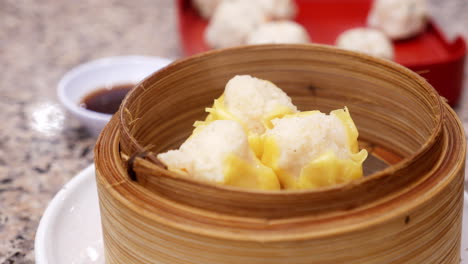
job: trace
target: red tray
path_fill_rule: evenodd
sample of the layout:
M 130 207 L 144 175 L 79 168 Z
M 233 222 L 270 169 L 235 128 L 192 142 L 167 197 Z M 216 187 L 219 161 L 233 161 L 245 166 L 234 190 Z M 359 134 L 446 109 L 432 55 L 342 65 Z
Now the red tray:
M 425 32 L 414 38 L 407 40 L 394 42 L 395 52 L 395 61 L 418 73 L 425 78 L 437 89 L 440 94 L 446 98 L 452 106 L 458 103 L 463 85 L 464 63 L 466 52 L 466 44 L 463 38 L 459 36 L 452 42 L 448 42 L 437 26 L 430 21 Z M 313 42 L 333 45 L 338 35 L 345 30 L 356 27 L 362 27 L 366 25 L 366 19 L 372 0 L 296 0 L 298 7 L 298 13 L 295 20 L 306 28 Z M 197 11 L 192 6 L 190 0 L 178 0 L 179 29 L 184 50 L 186 55 L 190 55 L 209 50 L 209 47 L 205 44 L 203 34 L 208 22 L 198 15 Z

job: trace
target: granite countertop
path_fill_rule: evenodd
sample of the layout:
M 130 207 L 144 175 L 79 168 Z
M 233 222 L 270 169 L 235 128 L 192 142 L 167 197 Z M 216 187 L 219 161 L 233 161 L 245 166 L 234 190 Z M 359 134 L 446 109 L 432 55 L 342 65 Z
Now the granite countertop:
M 119 55 L 150 55 L 174 58 L 182 56 L 176 29 L 176 17 L 173 0 L 144 0 L 126 1 L 122 0 L 80 1 L 64 1 L 2 0 L 0 7 L 0 107 L 0 264 L 21 263 L 34 263 L 34 238 L 38 222 L 47 204 L 57 191 L 78 172 L 93 162 L 93 148 L 95 139 L 89 136 L 77 121 L 68 116 L 56 97 L 56 85 L 61 76 L 73 66 L 96 58 Z M 468 0 L 437 1 L 431 0 L 431 10 L 449 36 L 460 33 L 468 39 Z M 456 110 L 468 129 L 468 92 Z M 464 75 L 468 81 L 468 66 Z M 468 85 L 465 81 L 465 91 Z

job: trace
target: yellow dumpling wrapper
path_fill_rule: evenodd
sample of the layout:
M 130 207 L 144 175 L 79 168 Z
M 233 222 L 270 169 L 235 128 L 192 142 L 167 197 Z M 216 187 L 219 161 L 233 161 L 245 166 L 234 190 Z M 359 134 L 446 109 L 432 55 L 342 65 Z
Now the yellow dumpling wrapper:
M 284 168 L 280 165 L 281 150 L 275 136 L 267 133 L 263 138 L 263 145 L 262 162 L 274 170 L 279 178 L 284 189 L 304 189 L 324 187 L 347 182 L 351 180 L 361 178 L 363 174 L 362 169 L 362 164 L 367 157 L 367 150 L 358 151 L 358 141 L 357 143 L 358 132 L 350 115 L 346 108 L 332 111 L 331 114 L 337 117 L 343 125 L 347 138 L 346 148 L 348 152 L 348 158 L 340 158 L 332 149 L 327 149 L 301 167 L 300 171 L 297 175 L 293 175 L 288 169 Z M 317 114 L 323 114 L 318 111 L 309 111 L 287 116 L 284 118 L 305 117 Z
M 333 151 L 329 151 L 323 154 L 311 162 L 302 169 L 299 179 L 297 181 L 296 189 L 303 189 L 324 187 L 347 182 L 352 180 L 361 178 L 363 174 L 362 169 L 362 163 L 367 157 L 367 151 L 364 150 L 354 155 L 351 155 L 351 159 L 339 159 Z
M 214 105 L 210 108 L 206 108 L 205 111 L 209 113 L 209 114 L 203 122 L 210 122 L 216 120 L 232 120 L 236 121 L 240 123 L 248 130 L 247 125 L 239 118 L 234 115 L 228 111 L 224 104 L 224 94 L 219 97 L 219 98 L 214 100 Z M 282 117 L 286 115 L 295 113 L 289 108 L 281 105 L 277 105 L 274 110 L 262 116 L 261 121 L 265 128 L 272 128 L 271 120 Z M 198 120 L 195 124 L 195 127 L 198 123 Z
M 345 183 L 351 180 L 362 178 L 362 164 L 367 156 L 367 151 L 364 150 L 354 155 L 353 154 L 351 159 L 341 159 L 336 156 L 333 151 L 328 151 L 312 161 L 302 168 L 300 175 L 297 178 L 276 166 L 272 166 L 272 163 L 277 164 L 276 158 L 271 155 L 266 157 L 262 162 L 273 167 L 279 178 L 281 183 L 285 189 L 308 189 L 331 186 L 336 184 Z M 275 143 L 265 143 L 269 145 L 270 150 L 278 149 Z M 275 153 L 273 151 L 268 153 Z
M 238 187 L 250 189 L 269 190 L 280 190 L 280 184 L 276 175 L 272 169 L 264 165 L 258 160 L 256 158 L 256 165 L 252 165 L 252 164 L 234 155 L 229 155 L 224 162 L 224 184 Z
M 359 134 L 357 129 L 349 113 L 349 111 L 347 107 L 343 109 L 332 110 L 330 114 L 333 114 L 340 119 L 342 123 L 345 127 L 347 132 L 347 141 L 349 145 L 348 146 L 351 153 L 355 153 L 359 151 L 358 138 Z

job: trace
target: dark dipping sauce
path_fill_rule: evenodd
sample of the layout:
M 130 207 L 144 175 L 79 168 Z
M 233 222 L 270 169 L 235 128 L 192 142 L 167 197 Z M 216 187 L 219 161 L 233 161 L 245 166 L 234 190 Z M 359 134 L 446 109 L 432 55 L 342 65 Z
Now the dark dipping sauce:
M 118 84 L 108 87 L 99 88 L 92 92 L 86 95 L 80 102 L 80 106 L 86 109 L 97 112 L 108 114 L 113 114 L 118 111 L 119 107 L 127 93 L 136 85 L 128 82 L 128 84 Z

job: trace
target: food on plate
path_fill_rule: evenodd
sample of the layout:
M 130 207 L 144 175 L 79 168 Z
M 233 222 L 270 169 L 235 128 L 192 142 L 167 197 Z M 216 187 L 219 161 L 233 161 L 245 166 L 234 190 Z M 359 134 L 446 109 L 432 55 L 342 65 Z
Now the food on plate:
M 283 43 L 309 43 L 310 39 L 307 32 L 304 27 L 297 23 L 292 21 L 272 21 L 261 25 L 251 32 L 247 37 L 246 44 L 257 44 L 276 43 L 274 44 Z
M 254 1 L 246 0 L 239 0 L 207 1 L 198 0 L 194 2 L 201 15 L 205 17 L 210 17 L 209 23 L 205 31 L 205 40 L 207 44 L 213 48 L 222 48 L 245 44 L 249 34 L 257 29 L 261 24 L 278 19 L 289 19 L 294 17 L 296 12 L 296 7 L 293 0 L 258 0 Z
M 197 179 L 234 186 L 253 189 L 276 190 L 280 188 L 278 180 L 272 169 L 262 164 L 249 146 L 248 139 L 244 129 L 238 122 L 231 120 L 218 120 L 199 126 L 194 130 L 192 135 L 184 142 L 178 150 L 172 150 L 158 155 L 158 159 L 168 166 L 168 169 L 183 174 L 189 175 Z
M 426 2 L 425 0 L 375 0 L 369 13 L 367 22 L 369 26 L 379 29 L 392 39 L 396 40 L 409 38 L 419 34 L 424 31 L 427 23 L 428 14 Z
M 241 45 L 245 42 L 247 35 L 262 23 L 263 23 L 268 19 L 260 8 L 255 8 L 250 1 L 241 0 L 239 1 L 233 1 L 225 0 L 227 1 L 222 1 L 216 9 L 205 31 L 205 39 L 208 44 L 209 45 L 214 48 L 223 48 L 232 46 Z
M 293 0 L 257 0 L 253 1 L 249 0 L 193 0 L 194 5 L 197 10 L 201 16 L 207 19 L 211 18 L 215 12 L 219 4 L 224 1 L 238 2 L 241 1 L 245 2 L 253 8 L 259 9 L 264 12 L 265 15 L 271 19 L 290 19 L 294 17 L 296 13 L 296 6 Z
M 324 187 L 345 182 L 362 177 L 362 164 L 367 156 L 367 150 L 358 150 L 358 131 L 347 109 L 333 110 L 329 115 L 316 111 L 308 111 L 286 116 L 272 121 L 274 127 L 265 133 L 263 140 L 263 148 L 262 162 L 274 169 L 284 189 L 303 189 Z
M 345 182 L 362 177 L 362 164 L 367 156 L 367 151 L 358 149 L 358 131 L 347 109 L 334 110 L 328 115 L 315 111 L 299 112 L 289 96 L 273 83 L 247 75 L 240 75 L 232 78 L 226 85 L 224 93 L 215 101 L 212 107 L 205 109 L 209 114 L 205 120 L 195 122 L 195 128 L 192 134 L 178 149 L 159 154 L 158 159 L 164 163 L 170 170 L 196 179 L 240 187 L 265 190 L 317 188 Z
M 366 28 L 355 28 L 346 31 L 339 35 L 335 44 L 340 48 L 360 52 L 379 57 L 391 60 L 394 58 L 394 54 L 393 45 L 390 39 L 384 34 L 378 30 L 374 29 Z

